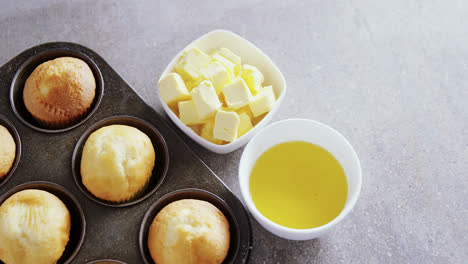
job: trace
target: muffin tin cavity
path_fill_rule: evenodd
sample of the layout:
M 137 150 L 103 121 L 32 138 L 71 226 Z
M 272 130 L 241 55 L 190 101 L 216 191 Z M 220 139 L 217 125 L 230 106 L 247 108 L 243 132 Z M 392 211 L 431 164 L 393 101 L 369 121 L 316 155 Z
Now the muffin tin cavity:
M 113 207 L 123 207 L 136 204 L 144 200 L 153 194 L 157 190 L 164 180 L 169 166 L 169 154 L 167 145 L 165 140 L 159 131 L 149 123 L 141 119 L 130 116 L 116 116 L 102 120 L 88 128 L 78 140 L 72 155 L 72 169 L 75 182 L 81 191 L 90 199 L 102 205 Z M 135 127 L 144 133 L 151 139 L 155 152 L 155 162 L 151 177 L 148 184 L 143 191 L 134 198 L 125 202 L 117 203 L 103 200 L 95 196 L 83 185 L 80 170 L 82 153 L 84 145 L 89 136 L 95 131 L 103 127 L 116 124 Z
M 97 260 L 86 263 L 88 264 L 126 264 L 126 263 L 121 261 L 109 259 L 104 259 L 100 260 Z
M 95 62 L 86 55 L 78 51 L 64 48 L 54 48 L 43 51 L 32 56 L 23 63 L 18 69 L 13 78 L 10 89 L 10 104 L 15 115 L 27 126 L 38 131 L 46 133 L 58 133 L 68 131 L 81 125 L 95 113 L 102 99 L 104 92 L 104 80 L 100 70 Z M 58 58 L 59 57 L 72 57 L 80 59 L 87 63 L 93 73 L 96 83 L 95 97 L 90 108 L 81 120 L 68 127 L 57 129 L 51 129 L 42 127 L 33 117 L 26 108 L 23 99 L 23 91 L 26 80 L 31 74 L 35 68 L 44 62 Z
M 15 142 L 16 146 L 15 160 L 14 161 L 11 168 L 7 175 L 6 175 L 1 179 L 0 180 L 0 187 L 4 184 L 11 178 L 15 171 L 17 167 L 20 160 L 21 154 L 21 143 L 20 136 L 18 132 L 14 126 L 7 118 L 0 114 L 0 125 L 4 126 L 9 132 L 12 136 Z
M 188 188 L 186 189 L 182 189 L 171 192 L 165 195 L 159 199 L 149 208 L 144 217 L 141 224 L 139 234 L 139 247 L 141 256 L 145 264 L 154 264 L 154 262 L 149 251 L 148 244 L 148 237 L 149 229 L 156 215 L 167 205 L 175 201 L 183 199 L 196 199 L 206 201 L 218 208 L 224 215 L 229 222 L 230 240 L 230 245 L 228 253 L 223 263 L 244 263 L 245 261 L 239 253 L 241 247 L 240 238 L 240 228 L 237 220 L 233 212 L 226 202 L 216 195 L 205 190 L 193 188 Z
M 68 243 L 66 246 L 61 258 L 56 262 L 59 264 L 69 264 L 77 254 L 83 243 L 86 231 L 86 222 L 83 210 L 77 199 L 65 188 L 57 184 L 44 181 L 34 181 L 19 185 L 11 189 L 2 196 L 0 198 L 0 205 L 8 199 L 12 195 L 20 191 L 28 189 L 36 189 L 46 191 L 58 197 L 66 206 L 70 214 L 71 224 L 70 235 Z M 0 263 L 4 264 L 1 260 Z

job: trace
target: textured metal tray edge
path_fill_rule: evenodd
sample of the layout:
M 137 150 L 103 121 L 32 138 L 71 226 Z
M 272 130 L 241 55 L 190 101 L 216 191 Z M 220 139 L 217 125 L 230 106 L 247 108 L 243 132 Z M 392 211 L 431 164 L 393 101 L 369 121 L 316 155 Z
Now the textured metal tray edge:
M 31 56 L 34 54 L 50 48 L 63 47 L 74 49 L 78 49 L 94 59 L 95 59 L 100 68 L 107 68 L 127 86 L 133 93 L 144 106 L 144 107 L 148 108 L 158 117 L 158 121 L 162 121 L 171 133 L 170 137 L 174 137 L 190 151 L 190 154 L 194 156 L 210 173 L 235 199 L 231 201 L 226 200 L 225 194 L 217 193 L 229 204 L 233 202 L 237 203 L 236 207 L 240 207 L 245 215 L 247 224 L 244 228 L 248 229 L 248 243 L 247 248 L 244 248 L 244 252 L 243 263 L 247 262 L 250 254 L 250 250 L 252 246 L 252 234 L 250 220 L 247 212 L 242 203 L 222 181 L 188 145 L 184 141 L 176 131 L 174 131 L 175 127 L 173 126 L 142 99 L 142 98 L 125 80 L 117 71 L 97 53 L 90 49 L 79 44 L 64 42 L 51 42 L 38 45 L 31 48 L 27 49 L 16 56 L 0 67 L 0 78 L 3 82 L 2 75 L 4 71 L 10 72 L 10 76 L 6 79 L 10 81 L 19 66 Z M 16 127 L 24 125 L 18 120 L 11 120 L 17 118 L 10 114 L 6 117 L 14 123 Z M 92 125 L 91 121 L 88 121 L 80 126 L 88 127 Z M 14 187 L 7 183 L 1 189 L 8 187 L 5 192 Z M 78 193 L 74 188 L 71 193 Z M 13 67 L 9 69 L 4 69 L 7 67 Z M 8 103 L 8 108 L 12 109 Z M 138 259 L 136 263 L 142 260 Z M 244 233 L 246 230 L 241 229 Z M 6 91 L 2 91 L 3 94 Z M 100 112 L 99 108 L 97 112 Z M 86 205 L 83 206 L 85 209 Z

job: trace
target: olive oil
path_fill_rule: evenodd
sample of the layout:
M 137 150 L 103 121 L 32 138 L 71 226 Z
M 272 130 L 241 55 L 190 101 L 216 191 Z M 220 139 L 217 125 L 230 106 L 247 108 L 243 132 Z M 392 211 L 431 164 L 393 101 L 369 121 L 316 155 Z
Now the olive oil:
M 348 188 L 345 174 L 340 164 L 333 155 L 323 148 L 311 143 L 300 141 L 293 141 L 279 144 L 269 149 L 258 158 L 252 170 L 249 185 L 251 196 L 256 207 L 265 217 L 278 224 L 289 228 L 302 229 L 315 228 L 326 224 L 338 216 L 343 209 L 346 201 Z

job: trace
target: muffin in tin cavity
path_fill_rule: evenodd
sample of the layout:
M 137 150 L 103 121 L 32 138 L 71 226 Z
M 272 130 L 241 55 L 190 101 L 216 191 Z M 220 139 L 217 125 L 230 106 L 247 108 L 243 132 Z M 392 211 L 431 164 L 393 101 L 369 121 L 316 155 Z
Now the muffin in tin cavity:
M 68 210 L 61 200 L 54 195 L 46 191 L 34 189 L 30 189 L 17 192 L 7 199 L 0 207 L 0 259 L 7 263 L 15 264 L 56 263 L 61 256 L 69 239 L 70 231 L 70 214 Z
M 103 96 L 103 79 L 100 71 L 96 64 L 86 55 L 77 51 L 65 49 L 51 49 L 32 56 L 20 66 L 13 79 L 10 90 L 10 100 L 13 111 L 21 121 L 30 127 L 39 131 L 53 133 L 66 131 L 78 126 L 88 119 L 96 110 Z
M 148 237 L 148 247 L 152 257 L 156 263 L 166 264 L 177 263 L 189 263 L 193 264 L 202 263 L 209 263 L 220 264 L 226 257 L 229 247 L 230 239 L 229 226 L 229 222 L 219 209 L 208 202 L 196 199 L 182 199 L 171 203 L 165 206 L 155 217 L 150 227 Z
M 84 240 L 86 226 L 86 222 L 83 211 L 76 198 L 67 190 L 59 185 L 48 182 L 38 181 L 19 185 L 5 193 L 0 199 L 0 263 L 14 264 L 19 263 L 23 264 L 34 263 L 70 263 L 78 252 Z
M 0 114 L 0 187 L 8 181 L 13 175 L 15 170 L 18 165 L 21 155 L 21 142 L 19 134 L 16 129 L 10 121 Z
M 141 119 L 129 116 L 115 116 L 101 121 L 88 128 L 80 138 L 75 146 L 72 158 L 72 169 L 75 182 L 83 193 L 92 200 L 103 205 L 113 207 L 121 207 L 133 205 L 144 200 L 156 191 L 162 183 L 166 175 L 169 164 L 169 152 L 164 138 L 155 127 Z
M 155 152 L 151 140 L 147 135 L 136 128 L 131 126 L 117 124 L 103 127 L 92 133 L 86 141 L 83 150 L 81 160 L 80 171 L 83 184 L 92 194 L 101 199 L 112 202 L 124 202 L 130 200 L 144 190 L 151 176 L 155 161 Z
M 4 126 L 0 124 L 0 180 L 8 174 L 12 167 L 15 159 L 16 153 L 16 144 L 14 139 L 10 132 Z
M 205 190 L 191 188 L 174 191 L 165 195 L 154 203 L 145 214 L 140 228 L 139 239 L 140 252 L 145 264 L 178 263 L 182 261 L 186 263 L 242 263 L 241 256 L 239 256 L 240 240 L 239 226 L 229 206 L 219 197 Z
M 23 97 L 24 103 L 27 109 L 31 114 L 43 127 L 50 128 L 62 128 L 74 124 L 86 114 L 91 106 L 95 96 L 96 84 L 93 74 L 90 68 L 83 60 L 71 57 L 61 57 L 47 61 L 39 65 L 31 74 L 26 81 L 23 92 Z

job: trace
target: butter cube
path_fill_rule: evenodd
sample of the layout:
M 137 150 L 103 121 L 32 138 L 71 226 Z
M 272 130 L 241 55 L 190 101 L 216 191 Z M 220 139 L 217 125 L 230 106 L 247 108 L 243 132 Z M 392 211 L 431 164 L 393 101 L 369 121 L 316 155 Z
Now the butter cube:
M 237 132 L 240 121 L 239 117 L 236 112 L 230 112 L 219 110 L 216 115 L 215 120 L 213 134 L 215 139 L 218 139 L 230 142 L 234 141 L 237 137 Z
M 175 67 L 176 72 L 180 74 L 187 81 L 192 81 L 196 80 L 200 78 L 200 69 L 204 67 L 211 61 L 211 57 L 205 53 L 195 48 L 193 48 L 186 51 L 179 60 Z
M 186 87 L 184 82 L 179 74 L 175 73 L 169 73 L 161 78 L 158 84 L 159 89 L 159 93 L 161 97 L 165 103 L 169 104 L 173 103 L 177 101 L 189 99 L 190 95 Z
M 254 117 L 257 117 L 271 110 L 275 102 L 275 95 L 272 86 L 268 86 L 263 88 L 253 97 L 253 99 L 249 104 L 251 110 Z
M 229 60 L 235 64 L 240 65 L 241 63 L 241 58 L 235 54 L 230 50 L 226 48 L 221 48 L 217 53 L 225 58 Z
M 242 78 L 237 78 L 231 83 L 225 86 L 222 91 L 226 102 L 228 107 L 235 109 L 237 109 L 246 105 L 252 100 L 252 95 L 249 89 L 246 84 Z
M 187 89 L 190 93 L 192 89 L 200 84 L 201 80 L 202 82 L 203 80 L 204 79 L 200 78 L 199 79 L 191 81 L 187 81 L 186 84 Z
M 179 117 L 182 122 L 187 125 L 192 125 L 201 124 L 203 123 L 196 110 L 195 107 L 193 100 L 188 100 L 190 101 L 181 101 L 178 103 L 179 111 Z
M 264 77 L 262 73 L 254 66 L 253 66 L 245 64 L 243 66 L 242 77 L 245 81 L 247 84 L 253 95 L 256 95 L 261 88 L 262 85 L 264 81 Z
M 213 84 L 215 88 L 217 94 L 219 94 L 222 90 L 224 86 L 225 85 L 231 82 L 231 78 L 229 73 L 228 71 L 220 62 L 216 61 L 212 61 L 212 62 L 208 64 L 208 65 L 201 69 L 201 75 L 206 79 L 210 80 Z
M 239 75 L 241 68 L 241 58 L 228 49 L 226 48 L 222 48 L 216 53 L 227 59 L 235 64 L 234 69 L 234 74 L 235 76 Z
M 205 119 L 214 115 L 221 106 L 222 105 L 217 95 L 214 87 L 211 81 L 205 81 L 200 82 L 199 86 L 195 87 L 192 91 L 192 97 L 196 110 L 198 114 L 201 119 Z
M 232 80 L 236 75 L 236 64 L 232 62 L 224 57 L 217 53 L 216 52 L 213 56 L 213 59 L 216 61 L 220 62 L 228 71 Z
M 235 111 L 237 110 L 226 106 L 222 106 L 220 109 L 220 110 L 227 111 L 232 111 L 230 112 Z
M 235 110 L 238 114 L 239 115 L 243 113 L 246 113 L 252 121 L 253 117 L 254 118 L 251 109 L 250 111 L 250 106 L 248 105 L 245 106 L 240 108 L 236 110 Z
M 200 136 L 205 139 L 213 143 L 218 144 L 222 144 L 223 141 L 219 139 L 215 139 L 213 135 L 214 125 L 214 120 L 212 119 L 208 121 L 202 126 Z
M 244 112 L 240 114 L 239 115 L 240 122 L 238 127 L 237 134 L 238 138 L 239 138 L 253 128 L 250 117 L 249 116 L 247 113 Z

